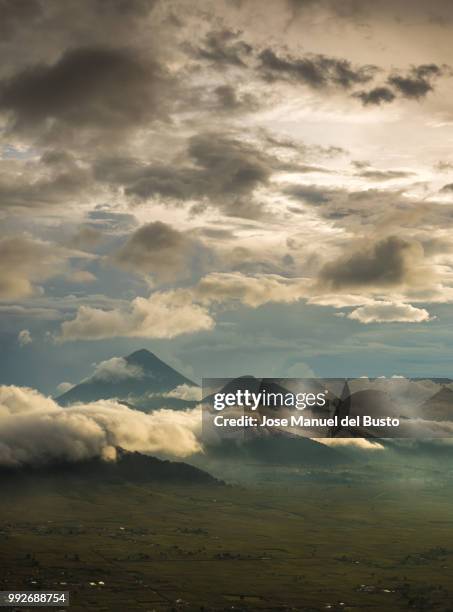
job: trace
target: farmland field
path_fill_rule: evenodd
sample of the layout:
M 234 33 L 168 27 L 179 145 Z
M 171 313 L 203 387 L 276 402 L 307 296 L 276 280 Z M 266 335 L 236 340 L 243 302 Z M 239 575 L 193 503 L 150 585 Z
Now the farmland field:
M 62 479 L 25 487 L 8 487 L 1 506 L 0 589 L 50 589 L 71 591 L 71 610 L 302 610 L 451 610 L 453 559 L 453 489 L 446 479 L 421 478 L 402 481 L 369 476 L 339 483 L 320 478 L 298 479 L 254 487 L 237 485 L 189 486 L 142 484 L 101 484 L 87 487 L 79 480 L 70 485 Z

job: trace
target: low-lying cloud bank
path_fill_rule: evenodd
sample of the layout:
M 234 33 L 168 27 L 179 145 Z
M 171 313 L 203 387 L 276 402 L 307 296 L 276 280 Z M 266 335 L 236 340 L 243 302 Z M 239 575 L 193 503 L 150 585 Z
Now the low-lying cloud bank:
M 0 386 L 0 466 L 40 465 L 57 461 L 79 461 L 96 457 L 113 460 L 116 456 L 116 448 L 120 447 L 130 451 L 136 451 L 149 454 L 163 454 L 178 457 L 186 457 L 202 449 L 199 441 L 201 422 L 199 410 L 179 411 L 163 409 L 147 414 L 126 407 L 113 400 L 106 400 L 85 404 L 78 404 L 63 409 L 51 399 L 30 388 L 11 386 Z
M 52 399 L 31 388 L 2 385 L 0 389 L 0 467 L 38 466 L 52 463 L 81 461 L 97 457 L 107 460 L 116 460 L 117 448 L 155 455 L 160 454 L 177 458 L 184 458 L 203 451 L 201 436 L 202 421 L 200 406 L 184 411 L 163 408 L 150 413 L 144 413 L 127 407 L 114 400 L 104 400 L 62 408 Z M 416 451 L 425 456 L 453 445 L 453 426 L 450 421 L 423 421 L 433 433 L 432 439 L 394 439 L 385 441 L 353 438 L 317 439 L 321 443 L 331 447 L 366 453 L 385 450 L 390 446 L 396 452 Z M 199 394 L 200 390 L 181 384 L 170 397 L 195 397 L 195 390 Z

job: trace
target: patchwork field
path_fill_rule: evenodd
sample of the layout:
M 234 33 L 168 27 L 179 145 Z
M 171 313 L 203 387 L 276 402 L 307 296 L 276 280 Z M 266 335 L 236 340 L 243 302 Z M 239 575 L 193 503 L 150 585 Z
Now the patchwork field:
M 84 487 L 80 481 L 72 485 L 62 480 L 22 489 L 7 487 L 2 498 L 0 544 L 0 589 L 44 589 L 67 590 L 71 593 L 71 611 L 180 610 L 452 610 L 453 593 L 453 517 L 451 513 L 453 490 L 444 483 L 420 480 L 384 484 L 382 480 L 365 484 L 323 484 L 300 480 L 297 484 L 248 488 L 237 486 L 181 486 L 112 484 Z

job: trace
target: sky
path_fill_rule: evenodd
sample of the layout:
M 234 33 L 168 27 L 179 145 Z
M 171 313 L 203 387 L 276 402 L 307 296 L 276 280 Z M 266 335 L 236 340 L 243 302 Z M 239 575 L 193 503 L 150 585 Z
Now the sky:
M 453 64 L 451 57 L 453 6 L 450 1 L 359 0 L 202 0 L 1 0 L 0 127 L 0 383 L 31 386 L 47 394 L 57 394 L 62 383 L 75 383 L 92 372 L 93 364 L 145 347 L 198 383 L 203 377 L 262 376 L 451 376 L 453 277 L 453 150 Z

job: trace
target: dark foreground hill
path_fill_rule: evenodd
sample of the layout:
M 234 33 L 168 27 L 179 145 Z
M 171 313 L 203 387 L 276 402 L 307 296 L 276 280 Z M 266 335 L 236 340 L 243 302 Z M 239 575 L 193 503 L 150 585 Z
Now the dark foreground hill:
M 73 387 L 55 399 L 62 407 L 79 402 L 91 402 L 99 400 L 116 398 L 122 400 L 128 400 L 135 406 L 134 399 L 146 400 L 149 396 L 151 403 L 155 394 L 161 394 L 174 390 L 177 386 L 186 385 L 193 387 L 199 386 L 168 365 L 148 350 L 142 349 L 122 358 L 126 366 L 122 376 L 113 377 L 94 375 Z M 160 399 L 158 407 L 163 403 Z
M 67 482 L 68 486 L 73 482 L 85 481 L 89 486 L 106 483 L 153 483 L 212 485 L 222 483 L 204 471 L 186 463 L 164 460 L 134 452 L 129 452 L 119 449 L 117 461 L 105 461 L 99 458 L 76 462 L 66 462 L 36 467 L 0 468 L 0 482 L 1 486 L 14 484 L 20 486 L 29 481 L 36 485 L 41 482 L 56 480 Z

